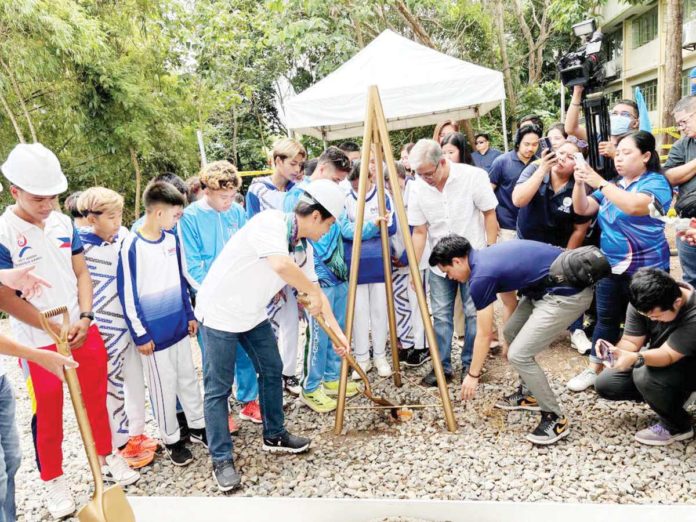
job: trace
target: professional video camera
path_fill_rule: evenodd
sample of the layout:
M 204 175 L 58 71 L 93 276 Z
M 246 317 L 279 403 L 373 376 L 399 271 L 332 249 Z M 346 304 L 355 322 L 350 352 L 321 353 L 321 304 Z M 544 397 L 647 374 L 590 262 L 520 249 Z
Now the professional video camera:
M 613 160 L 599 155 L 599 142 L 610 140 L 610 123 L 607 102 L 602 90 L 606 84 L 604 65 L 606 60 L 602 48 L 603 34 L 597 30 L 593 18 L 573 25 L 574 34 L 581 39 L 582 45 L 578 50 L 570 52 L 560 58 L 558 65 L 561 81 L 566 87 L 583 86 L 582 107 L 585 119 L 589 153 L 588 161 L 592 168 L 600 172 L 605 179 L 611 179 L 614 175 Z
M 595 21 L 591 19 L 578 23 L 573 26 L 574 33 L 582 39 L 582 45 L 578 50 L 570 52 L 560 58 L 558 65 L 561 81 L 567 87 L 571 88 L 576 85 L 583 85 L 587 91 L 592 92 L 603 89 L 606 83 L 604 70 L 605 56 L 602 51 L 603 35 L 600 31 L 595 30 Z

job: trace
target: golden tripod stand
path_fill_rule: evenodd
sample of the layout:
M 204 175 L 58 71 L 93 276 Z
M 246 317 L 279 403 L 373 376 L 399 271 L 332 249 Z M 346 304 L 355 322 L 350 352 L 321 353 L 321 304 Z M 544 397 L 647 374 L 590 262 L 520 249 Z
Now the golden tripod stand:
M 386 215 L 386 198 L 383 165 L 386 159 L 387 170 L 393 194 L 393 200 L 398 225 L 403 233 L 411 278 L 414 283 L 420 311 L 424 324 L 434 371 L 437 381 L 447 428 L 451 432 L 456 431 L 457 426 L 438 350 L 436 338 L 427 305 L 426 298 L 409 230 L 403 198 L 399 184 L 384 113 L 377 86 L 369 86 L 365 121 L 356 215 L 355 232 L 353 242 L 345 325 L 345 334 L 350 344 L 353 331 L 355 304 L 360 257 L 370 154 L 373 146 L 376 154 L 376 182 L 378 193 L 379 214 Z M 387 223 L 381 220 L 380 230 L 384 267 L 388 317 L 395 386 L 402 387 L 398 356 L 396 326 L 396 317 L 393 299 L 393 283 L 391 273 L 390 248 Z M 334 431 L 336 435 L 340 434 L 343 428 L 346 405 L 346 394 L 349 366 L 344 357 L 341 366 L 340 379 Z

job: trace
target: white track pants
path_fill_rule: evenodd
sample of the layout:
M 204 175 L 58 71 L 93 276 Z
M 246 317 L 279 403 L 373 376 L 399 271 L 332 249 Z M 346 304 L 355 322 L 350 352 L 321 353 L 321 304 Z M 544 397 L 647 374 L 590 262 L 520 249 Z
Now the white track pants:
M 422 316 L 421 315 L 415 290 L 411 286 L 409 281 L 409 298 L 412 312 L 411 314 L 411 318 L 413 341 L 414 348 L 421 349 L 428 347 Z M 424 292 L 427 300 L 428 292 L 428 288 L 427 283 L 428 279 L 427 274 L 427 270 L 421 270 L 421 279 L 423 283 Z
M 143 371 L 139 353 L 129 335 L 122 335 L 107 347 L 108 356 L 107 407 L 112 435 L 112 439 L 114 447 L 120 447 L 127 443 L 129 436 L 135 436 L 144 433 L 145 423 L 145 389 Z
M 355 359 L 362 362 L 369 360 L 370 330 L 372 334 L 373 357 L 385 357 L 388 328 L 386 295 L 384 283 L 357 284 L 356 299 L 354 317 L 354 329 L 353 334 Z
M 297 372 L 298 357 L 299 315 L 297 302 L 294 291 L 286 285 L 280 293 L 280 297 L 276 296 L 272 302 L 268 305 L 267 310 L 270 322 L 277 340 L 279 350 L 283 364 L 283 375 L 288 376 L 295 376 Z
M 195 429 L 200 429 L 205 427 L 202 398 L 192 359 L 189 337 L 185 338 L 165 350 L 155 351 L 152 355 L 142 356 L 143 363 L 147 370 L 148 385 L 153 412 L 160 431 L 160 436 L 165 444 L 174 444 L 180 440 L 179 426 L 176 414 L 176 402 L 178 397 L 186 416 L 188 426 Z

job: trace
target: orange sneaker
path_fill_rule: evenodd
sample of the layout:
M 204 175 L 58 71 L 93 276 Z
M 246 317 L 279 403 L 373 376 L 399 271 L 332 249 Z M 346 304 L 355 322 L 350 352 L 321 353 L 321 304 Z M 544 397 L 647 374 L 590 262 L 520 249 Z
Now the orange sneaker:
M 236 421 L 235 422 L 234 416 L 230 413 L 228 416 L 228 422 L 229 432 L 231 435 L 235 435 L 239 433 L 240 428 Z
M 144 450 L 151 451 L 156 451 L 160 448 L 160 444 L 158 440 L 148 437 L 145 433 L 137 436 L 131 437 L 129 441 L 132 440 L 137 444 Z
M 147 465 L 153 461 L 155 452 L 152 450 L 145 450 L 135 439 L 135 437 L 131 437 L 125 447 L 119 451 L 119 455 L 125 460 L 132 469 L 138 469 Z
M 249 402 L 244 406 L 240 412 L 240 417 L 241 419 L 250 421 L 256 424 L 261 424 L 262 422 L 260 407 L 258 400 L 253 401 Z

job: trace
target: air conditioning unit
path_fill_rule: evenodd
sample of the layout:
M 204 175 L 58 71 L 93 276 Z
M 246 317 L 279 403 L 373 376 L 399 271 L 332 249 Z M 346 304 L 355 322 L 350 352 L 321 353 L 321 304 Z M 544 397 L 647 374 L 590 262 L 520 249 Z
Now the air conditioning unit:
M 621 73 L 621 68 L 622 64 L 621 62 L 621 58 L 616 58 L 607 62 L 606 62 L 604 66 L 605 76 L 609 80 L 620 77 Z
M 696 20 L 687 22 L 683 26 L 683 32 L 682 45 L 683 49 L 692 51 L 696 49 Z

